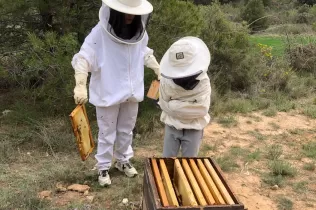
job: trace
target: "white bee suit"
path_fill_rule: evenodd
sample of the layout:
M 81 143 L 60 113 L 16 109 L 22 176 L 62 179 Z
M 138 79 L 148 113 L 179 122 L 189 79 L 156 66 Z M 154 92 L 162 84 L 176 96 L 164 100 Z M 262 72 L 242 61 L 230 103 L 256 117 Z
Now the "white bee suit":
M 138 102 L 142 101 L 144 97 L 144 65 L 154 70 L 160 78 L 159 65 L 153 55 L 153 50 L 147 47 L 148 41 L 148 36 L 145 31 L 136 42 L 127 44 L 115 39 L 106 29 L 108 25 L 107 21 L 109 17 L 110 8 L 103 4 L 100 10 L 100 21 L 86 38 L 79 52 L 73 58 L 72 65 L 77 73 L 86 74 L 91 73 L 89 88 L 89 102 L 96 107 L 97 119 L 99 128 L 98 145 L 96 158 L 98 161 L 98 166 L 99 170 L 105 170 L 110 168 L 113 155 L 113 147 L 115 143 L 114 158 L 123 163 L 128 161 L 133 155 L 132 145 L 132 131 L 135 125 L 138 111 Z

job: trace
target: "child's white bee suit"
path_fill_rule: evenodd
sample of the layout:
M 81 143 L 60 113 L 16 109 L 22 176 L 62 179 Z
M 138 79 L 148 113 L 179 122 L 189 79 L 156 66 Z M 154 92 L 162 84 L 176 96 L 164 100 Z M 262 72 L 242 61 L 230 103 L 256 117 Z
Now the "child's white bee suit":
M 210 121 L 209 109 L 210 105 L 211 91 L 210 80 L 207 74 L 207 71 L 210 64 L 210 53 L 204 42 L 198 38 L 194 37 L 184 37 L 173 44 L 164 55 L 160 64 L 162 77 L 160 83 L 160 93 L 159 104 L 162 110 L 161 121 L 165 123 L 165 134 L 163 152 L 163 157 L 173 157 L 177 156 L 180 149 L 183 157 L 193 157 L 197 156 L 203 135 L 203 130 Z
M 99 171 L 109 170 L 113 156 L 120 164 L 128 163 L 133 154 L 132 145 L 132 131 L 135 125 L 138 111 L 138 102 L 142 101 L 144 97 L 144 65 L 154 70 L 159 77 L 159 65 L 153 55 L 153 50 L 147 47 L 148 41 L 148 36 L 145 30 L 149 15 L 152 11 L 151 4 L 143 0 L 103 0 L 103 4 L 100 10 L 99 15 L 100 21 L 86 38 L 80 50 L 73 58 L 72 65 L 75 70 L 76 86 L 74 90 L 76 103 L 85 103 L 87 100 L 86 79 L 89 71 L 91 74 L 89 89 L 89 102 L 96 106 L 97 120 L 99 129 L 98 140 L 98 144 L 96 157 Z M 111 9 L 119 11 L 126 14 L 132 14 L 141 16 L 142 27 L 132 39 L 123 39 L 116 35 L 112 27 L 109 23 L 109 19 Z

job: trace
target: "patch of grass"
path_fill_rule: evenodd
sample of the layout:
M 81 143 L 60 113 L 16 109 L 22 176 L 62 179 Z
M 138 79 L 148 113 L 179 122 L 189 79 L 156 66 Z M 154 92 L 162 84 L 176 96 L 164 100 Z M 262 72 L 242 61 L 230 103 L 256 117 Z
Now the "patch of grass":
M 225 127 L 229 127 L 227 128 L 237 126 L 238 122 L 235 117 L 236 116 L 230 115 L 229 116 L 225 116 L 219 117 L 219 120 L 218 118 L 217 122 Z
M 305 143 L 302 147 L 303 151 L 303 154 L 307 157 L 311 158 L 315 158 L 316 160 L 316 142 L 310 142 L 306 144 Z
M 307 191 L 308 189 L 308 182 L 304 181 L 300 181 L 302 182 L 294 183 L 292 187 L 293 187 L 293 190 L 297 193 L 303 193 Z
M 207 144 L 203 144 L 201 147 L 200 151 L 201 155 L 202 155 L 208 152 L 209 151 L 213 151 L 215 152 L 217 150 L 218 146 L 216 143 L 213 145 Z
M 262 121 L 262 118 L 258 116 L 253 115 L 249 115 L 248 117 L 253 119 L 255 122 L 259 122 Z
M 281 112 L 287 112 L 293 109 L 295 109 L 296 106 L 295 103 L 290 101 L 286 99 L 285 100 L 281 99 L 280 101 L 276 101 L 276 106 L 278 111 Z
M 260 149 L 256 149 L 255 151 L 248 154 L 246 158 L 247 163 L 248 162 L 251 162 L 257 160 L 255 161 L 259 161 L 261 156 L 261 152 Z
M 262 112 L 263 115 L 269 117 L 273 117 L 277 115 L 277 111 L 276 108 L 273 107 L 272 109 L 272 107 Z
M 263 178 L 263 182 L 271 186 L 278 185 L 279 187 L 283 187 L 284 185 L 284 177 L 281 175 L 274 176 L 273 174 L 271 177 L 271 174 L 266 174 Z
M 229 155 L 223 155 L 225 156 L 221 156 L 217 158 L 216 157 L 216 161 L 224 172 L 229 172 L 234 170 L 235 169 L 239 167 L 240 166 L 236 163 L 236 159 L 233 157 Z
M 267 158 L 271 160 L 275 160 L 279 159 L 282 154 L 283 154 L 283 150 L 281 145 L 275 144 L 272 145 L 267 148 Z
M 272 122 L 267 123 L 275 130 L 281 129 L 279 128 L 281 127 L 277 124 L 273 122 Z
M 281 210 L 292 210 L 293 208 L 293 202 L 289 199 L 285 197 L 281 196 L 283 197 L 280 197 L 277 199 L 278 203 L 278 209 Z
M 284 54 L 285 48 L 285 47 L 282 36 L 262 36 L 254 35 L 256 36 L 251 36 L 250 41 L 253 43 L 257 44 L 259 43 L 267 45 L 272 47 L 272 55 L 276 56 L 280 56 Z
M 303 111 L 303 114 L 311 118 L 316 119 L 316 105 L 308 105 L 310 106 L 305 107 Z
M 315 163 L 313 162 L 309 163 L 305 163 L 303 166 L 303 169 L 309 171 L 315 171 L 316 167 Z
M 242 148 L 238 146 L 232 146 L 229 150 L 230 155 L 236 157 L 242 157 L 250 153 L 250 151 L 246 149 Z
M 299 135 L 303 134 L 304 131 L 301 129 L 296 128 L 294 129 L 289 130 L 289 132 L 290 134 Z
M 248 133 L 253 136 L 258 140 L 263 141 L 261 140 L 265 140 L 268 138 L 262 134 L 258 131 L 249 131 Z
M 277 176 L 279 175 L 293 177 L 297 174 L 297 170 L 289 163 L 283 160 L 275 160 L 270 163 L 270 168 L 273 175 Z

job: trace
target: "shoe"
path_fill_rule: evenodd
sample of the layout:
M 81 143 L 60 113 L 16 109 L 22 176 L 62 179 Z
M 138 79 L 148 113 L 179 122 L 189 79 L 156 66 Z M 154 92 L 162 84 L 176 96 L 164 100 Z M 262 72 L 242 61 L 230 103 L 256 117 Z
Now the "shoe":
M 116 162 L 115 164 L 115 168 L 116 168 L 120 171 L 125 173 L 126 176 L 132 178 L 130 177 L 134 177 L 138 175 L 137 170 L 133 167 L 131 163 L 128 162 L 128 163 L 121 164 L 120 162 Z
M 102 187 L 111 185 L 111 181 L 110 176 L 108 172 L 108 170 L 101 170 L 103 171 L 99 171 L 99 175 L 98 180 L 101 187 L 102 185 Z

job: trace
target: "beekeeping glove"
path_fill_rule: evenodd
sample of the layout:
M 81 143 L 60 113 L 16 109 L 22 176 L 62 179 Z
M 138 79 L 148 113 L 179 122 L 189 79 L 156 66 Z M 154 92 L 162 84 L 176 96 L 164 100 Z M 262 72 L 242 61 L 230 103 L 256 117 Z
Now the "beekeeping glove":
M 148 48 L 147 48 L 148 50 L 145 56 L 145 66 L 152 69 L 158 77 L 158 80 L 162 79 L 161 78 L 160 70 L 160 66 L 155 57 L 153 54 L 153 50 L 152 50 Z
M 84 104 L 88 101 L 87 86 L 86 88 L 87 82 L 87 81 L 89 66 L 88 62 L 84 59 L 84 58 L 81 57 L 77 58 L 75 63 L 73 66 L 75 70 L 75 75 L 74 75 L 76 83 L 76 85 L 74 89 L 74 99 L 76 104 Z

